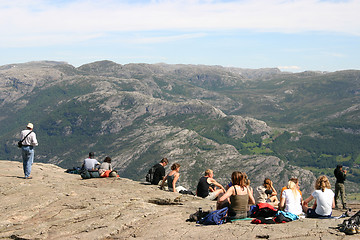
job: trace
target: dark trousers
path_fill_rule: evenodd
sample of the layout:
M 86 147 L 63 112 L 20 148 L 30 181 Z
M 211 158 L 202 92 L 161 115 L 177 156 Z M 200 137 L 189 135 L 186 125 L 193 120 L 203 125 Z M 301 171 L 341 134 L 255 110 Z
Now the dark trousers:
M 341 202 L 344 208 L 346 206 L 346 202 L 345 189 L 344 183 L 336 183 L 335 186 L 335 204 L 337 207 L 337 201 L 340 195 L 341 199 Z

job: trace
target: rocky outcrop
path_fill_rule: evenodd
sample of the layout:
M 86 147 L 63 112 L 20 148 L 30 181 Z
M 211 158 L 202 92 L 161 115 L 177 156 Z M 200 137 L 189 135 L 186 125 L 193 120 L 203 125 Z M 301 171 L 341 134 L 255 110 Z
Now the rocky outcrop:
M 335 229 L 344 219 L 302 219 L 289 223 L 269 225 L 252 225 L 249 220 L 228 223 L 217 226 L 201 226 L 193 222 L 186 222 L 190 214 L 201 208 L 205 211 L 215 208 L 215 202 L 188 195 L 183 195 L 160 190 L 155 186 L 147 185 L 124 178 L 102 178 L 82 180 L 79 175 L 65 173 L 63 169 L 51 164 L 34 163 L 32 171 L 33 179 L 23 180 L 22 164 L 18 162 L 0 161 L 0 195 L 1 201 L 0 239 L 166 239 L 238 239 L 242 238 L 251 239 L 263 238 L 270 239 L 358 239 L 358 235 L 347 236 Z M 352 204 L 353 210 L 358 210 L 360 206 Z M 334 210 L 333 214 L 338 216 L 342 212 Z

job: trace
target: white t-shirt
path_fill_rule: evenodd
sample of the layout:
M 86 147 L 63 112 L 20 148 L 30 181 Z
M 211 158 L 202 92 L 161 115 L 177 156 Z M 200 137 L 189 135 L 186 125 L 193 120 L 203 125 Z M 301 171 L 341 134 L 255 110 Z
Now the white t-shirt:
M 285 212 L 289 212 L 294 214 L 296 215 L 300 215 L 302 212 L 301 199 L 301 195 L 299 191 L 297 189 L 297 193 L 296 198 L 294 195 L 292 190 L 290 189 L 285 189 L 282 194 L 282 198 L 285 198 Z
M 86 158 L 84 161 L 84 168 L 88 170 L 96 169 L 95 168 L 96 165 L 100 165 L 100 164 L 96 159 Z
M 327 189 L 327 187 L 323 193 L 322 190 L 315 190 L 312 194 L 312 196 L 316 199 L 317 205 L 315 211 L 318 214 L 323 216 L 327 216 L 331 214 L 332 212 L 332 204 L 334 200 L 334 193 L 331 189 Z

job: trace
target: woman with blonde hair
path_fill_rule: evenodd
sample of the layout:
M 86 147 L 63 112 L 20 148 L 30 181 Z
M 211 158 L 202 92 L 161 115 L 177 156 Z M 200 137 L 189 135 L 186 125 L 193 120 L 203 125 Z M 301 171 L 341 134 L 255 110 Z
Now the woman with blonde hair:
M 281 200 L 279 205 L 280 209 L 285 207 L 284 211 L 292 213 L 296 215 L 300 215 L 302 212 L 302 204 L 301 206 L 302 199 L 301 195 L 299 191 L 295 182 L 291 181 L 289 181 L 287 187 L 282 193 Z
M 245 218 L 249 215 L 248 210 L 248 204 L 255 204 L 255 199 L 254 199 L 252 190 L 249 189 L 249 186 L 247 186 L 248 181 L 247 178 L 247 174 L 236 171 L 232 173 L 231 181 L 232 179 L 232 185 L 226 192 L 219 200 L 220 204 L 228 201 L 229 207 L 229 217 L 235 219 Z
M 306 199 L 303 204 L 303 210 L 307 215 L 307 217 L 312 218 L 327 217 L 331 217 L 332 212 L 332 208 L 335 208 L 334 193 L 331 189 L 331 186 L 329 181 L 327 177 L 325 176 L 321 176 L 319 177 L 318 177 L 315 183 L 315 190 L 311 195 L 311 196 Z M 315 201 L 313 207 L 311 208 L 308 207 L 308 203 L 315 198 Z

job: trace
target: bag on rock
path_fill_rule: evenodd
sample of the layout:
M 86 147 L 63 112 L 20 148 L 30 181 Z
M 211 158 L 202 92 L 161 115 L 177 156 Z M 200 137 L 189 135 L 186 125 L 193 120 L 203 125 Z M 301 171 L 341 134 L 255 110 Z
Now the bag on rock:
M 151 168 L 149 170 L 146 176 L 146 181 L 151 183 L 153 180 L 154 174 L 156 169 L 156 165 Z
M 210 212 L 207 216 L 197 222 L 206 225 L 219 225 L 225 222 L 227 215 L 228 211 L 228 207 L 226 207 L 219 210 L 217 210 Z
M 80 174 L 83 180 L 84 179 L 90 179 L 91 178 L 90 174 L 88 170 L 81 170 Z

